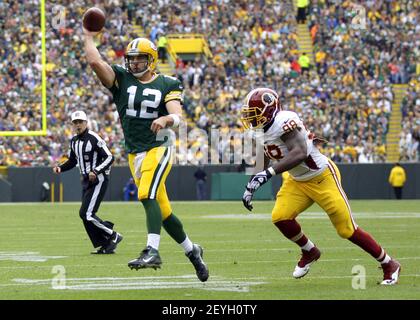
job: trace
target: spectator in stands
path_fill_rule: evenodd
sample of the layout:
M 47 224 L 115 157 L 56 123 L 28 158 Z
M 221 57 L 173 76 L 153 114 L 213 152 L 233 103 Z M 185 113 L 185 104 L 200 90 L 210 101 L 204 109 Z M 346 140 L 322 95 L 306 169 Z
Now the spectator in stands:
M 310 60 L 308 56 L 307 56 L 305 52 L 304 51 L 300 57 L 299 56 L 298 62 L 300 66 L 302 71 L 302 76 L 305 72 L 309 72 L 310 64 Z
M 306 23 L 306 17 L 307 11 L 309 4 L 309 0 L 297 0 L 297 6 L 298 10 L 297 17 L 297 23 Z
M 143 6 L 137 6 L 134 0 L 103 2 L 107 17 L 105 30 L 97 40 L 100 51 L 109 62 L 123 64 L 124 45 L 137 36 L 137 29 L 156 38 L 161 34 L 194 32 L 205 34 L 213 57 L 192 62 L 184 68 L 179 60 L 175 72 L 185 85 L 185 100 L 184 109 L 189 119 L 188 130 L 198 127 L 207 130 L 213 128 L 237 130 L 239 126 L 236 120 L 244 96 L 251 88 L 262 85 L 271 87 L 279 92 L 285 109 L 297 111 L 314 130 L 327 130 L 331 145 L 328 153 L 340 161 L 358 161 L 362 151 L 358 142 L 351 146 L 357 154 L 344 152 L 348 135 L 360 136 L 366 157 L 375 161 L 386 161 L 385 142 L 393 99 L 391 87 L 393 81 L 389 64 L 395 64 L 399 71 L 394 77 L 396 82 L 409 81 L 412 85 L 402 107 L 403 125 L 413 138 L 406 152 L 408 161 L 418 161 L 418 115 L 420 104 L 418 96 L 416 68 L 420 69 L 418 1 L 408 0 L 404 3 L 383 1 L 360 1 L 366 8 L 367 17 L 366 30 L 352 30 L 350 2 L 312 1 L 307 20 L 313 41 L 316 66 L 307 72 L 298 63 L 300 55 L 292 0 L 274 2 L 270 5 L 266 2 L 192 0 L 187 2 L 174 2 L 145 0 Z M 42 165 L 56 161 L 63 144 L 67 146 L 71 133 L 62 125 L 69 113 L 77 107 L 86 109 L 91 115 L 93 127 L 106 141 L 115 157 L 115 165 L 126 165 L 121 130 L 116 124 L 117 116 L 109 94 L 104 90 L 97 90 L 96 81 L 85 69 L 89 68 L 84 58 L 80 56 L 81 48 L 79 21 L 84 10 L 75 2 L 68 2 L 66 6 L 66 23 L 63 28 L 47 24 L 47 121 L 48 131 L 46 137 L 0 138 L 0 165 Z M 39 130 L 41 126 L 41 71 L 39 29 L 40 21 L 29 16 L 39 16 L 38 0 L 1 2 L 0 20 L 4 22 L 4 31 L 0 35 L 0 130 Z M 55 2 L 46 2 L 46 11 L 51 12 Z M 228 146 L 223 146 L 223 152 L 229 152 Z
M 163 34 L 161 34 L 158 39 L 158 47 L 157 45 L 158 51 L 158 58 L 162 61 L 160 62 L 164 64 L 166 63 L 167 47 L 166 49 L 168 41 L 165 35 Z

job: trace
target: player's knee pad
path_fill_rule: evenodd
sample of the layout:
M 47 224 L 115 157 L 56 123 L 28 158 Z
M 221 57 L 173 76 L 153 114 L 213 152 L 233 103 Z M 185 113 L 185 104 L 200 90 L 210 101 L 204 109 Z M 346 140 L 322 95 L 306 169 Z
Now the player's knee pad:
M 145 197 L 141 199 L 139 195 L 139 199 L 142 203 L 148 200 L 156 200 L 160 208 L 162 217 L 162 221 L 167 219 L 172 213 L 172 209 L 169 202 L 165 201 L 161 201 L 163 200 L 158 198 L 156 199 L 151 199 L 151 198 L 147 196 L 143 196 Z
M 162 216 L 162 220 L 166 220 L 172 213 L 172 210 L 170 205 L 169 202 L 167 202 L 159 201 L 159 199 L 157 199 L 160 207 Z
M 149 194 L 149 190 L 145 190 L 145 191 L 139 189 L 138 194 L 138 198 L 140 201 L 145 200 L 151 199 Z
M 337 233 L 341 238 L 346 239 L 350 238 L 353 235 L 354 231 L 355 231 L 353 227 L 343 226 L 343 227 L 341 226 L 336 228 Z
M 295 218 L 295 216 L 293 212 L 286 212 L 278 210 L 273 210 L 271 216 L 272 214 L 272 223 L 275 224 L 278 222 L 289 220 L 291 220 Z
M 285 221 L 285 219 L 280 216 L 281 217 L 276 216 L 276 218 L 272 213 L 272 223 L 277 226 L 277 224 L 281 224 L 282 221 Z

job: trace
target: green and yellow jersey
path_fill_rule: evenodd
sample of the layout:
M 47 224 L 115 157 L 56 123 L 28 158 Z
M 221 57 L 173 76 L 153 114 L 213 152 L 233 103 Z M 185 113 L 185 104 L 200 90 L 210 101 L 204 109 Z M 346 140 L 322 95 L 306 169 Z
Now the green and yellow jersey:
M 160 74 L 154 75 L 153 79 L 145 84 L 141 82 L 123 67 L 114 64 L 111 68 L 115 71 L 116 78 L 114 83 L 110 90 L 113 96 L 114 103 L 116 104 L 125 139 L 125 144 L 126 148 L 129 153 L 138 153 L 149 150 L 155 147 L 162 145 L 165 141 L 158 141 L 155 134 L 150 130 L 151 125 L 154 120 L 162 116 L 169 115 L 166 106 L 167 101 L 178 100 L 182 103 L 182 95 L 183 87 L 181 83 L 178 79 L 168 76 Z

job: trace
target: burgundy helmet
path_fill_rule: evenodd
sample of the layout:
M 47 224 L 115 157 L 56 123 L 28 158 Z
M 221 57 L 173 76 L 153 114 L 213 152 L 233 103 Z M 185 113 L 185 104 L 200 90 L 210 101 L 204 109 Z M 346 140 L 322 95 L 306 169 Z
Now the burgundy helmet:
M 241 120 L 245 129 L 253 129 L 262 128 L 273 120 L 276 115 L 281 109 L 278 94 L 274 90 L 267 88 L 257 88 L 248 93 L 241 111 Z

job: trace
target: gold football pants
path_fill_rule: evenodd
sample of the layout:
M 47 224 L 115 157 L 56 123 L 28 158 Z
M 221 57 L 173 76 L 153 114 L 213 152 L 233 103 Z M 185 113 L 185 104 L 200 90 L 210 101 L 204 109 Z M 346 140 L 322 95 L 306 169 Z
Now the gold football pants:
M 138 188 L 138 200 L 149 199 L 156 199 L 160 207 L 162 215 L 162 220 L 168 218 L 172 211 L 165 187 L 165 182 L 172 166 L 172 158 L 171 148 L 163 147 L 156 147 L 146 152 L 135 154 L 129 154 L 129 166 L 132 175 Z
M 290 220 L 295 219 L 298 215 L 309 207 L 315 202 L 327 213 L 338 234 L 342 237 L 348 239 L 353 233 L 357 227 L 351 213 L 351 209 L 346 195 L 341 185 L 341 175 L 337 167 L 333 162 L 329 160 L 328 166 L 324 172 L 308 181 L 296 181 L 290 176 L 284 180 L 282 186 L 277 194 L 275 205 L 272 212 L 272 219 L 273 223 L 284 220 Z

